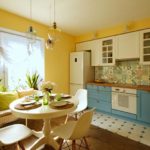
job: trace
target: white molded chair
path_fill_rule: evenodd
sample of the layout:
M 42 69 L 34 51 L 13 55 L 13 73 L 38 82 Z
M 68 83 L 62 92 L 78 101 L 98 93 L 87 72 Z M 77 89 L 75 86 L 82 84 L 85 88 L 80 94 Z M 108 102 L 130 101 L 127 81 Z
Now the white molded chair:
M 79 101 L 79 103 L 75 111 L 73 112 L 76 113 L 80 112 L 86 109 L 88 105 L 87 98 L 87 90 L 85 89 L 78 89 L 75 95 L 75 96 Z
M 75 115 L 75 119 L 77 120 L 78 116 L 79 113 L 83 113 L 83 111 L 87 108 L 88 104 L 87 95 L 87 90 L 85 89 L 78 89 L 75 95 L 75 96 L 79 101 L 79 102 L 76 109 L 70 114 L 73 115 L 71 114 Z M 65 123 L 67 122 L 69 115 L 69 113 L 66 118 Z
M 69 121 L 65 124 L 58 126 L 53 129 L 53 133 L 51 133 L 55 136 L 57 136 L 63 139 L 61 142 L 59 150 L 63 149 L 62 148 L 62 144 L 63 145 L 65 139 L 65 143 L 66 142 L 67 142 L 66 140 L 72 140 L 72 150 L 76 150 L 76 140 L 78 139 L 82 139 L 82 142 L 81 143 L 82 145 L 83 140 L 85 144 L 85 148 L 87 148 L 89 150 L 89 148 L 85 137 L 89 129 L 92 119 L 94 109 L 90 109 L 92 110 L 85 111 L 80 118 L 76 121 Z M 80 144 L 80 148 L 81 146 Z
M 22 144 L 21 145 L 20 141 L 32 135 L 32 131 L 29 128 L 22 124 L 13 124 L 15 125 L 11 125 L 1 128 L 0 129 L 0 148 L 2 148 L 7 145 L 13 144 L 17 144 L 18 148 L 20 147 L 23 150 L 24 150 L 24 148 Z

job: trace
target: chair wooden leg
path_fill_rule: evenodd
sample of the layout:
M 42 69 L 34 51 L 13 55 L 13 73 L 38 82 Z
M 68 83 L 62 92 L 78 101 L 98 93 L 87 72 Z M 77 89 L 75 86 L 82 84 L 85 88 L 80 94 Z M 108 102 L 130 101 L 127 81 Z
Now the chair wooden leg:
M 78 120 L 78 114 L 76 112 L 75 116 L 75 120 Z
M 24 150 L 26 149 L 22 149 L 19 144 L 18 143 L 14 143 L 16 144 L 12 144 L 14 145 L 11 147 L 16 146 L 14 147 L 15 149 L 16 150 Z M 9 149 L 7 146 L 7 145 L 0 147 L 0 150 L 5 150 Z M 20 149 L 20 148 L 21 148 L 21 149 Z
M 18 144 L 21 149 L 21 150 L 25 150 L 25 148 L 21 141 L 19 141 Z
M 18 144 L 19 143 L 15 143 L 15 150 L 21 150 Z
M 74 139 L 72 142 L 72 150 L 76 150 L 76 144 Z
M 25 118 L 25 124 L 28 128 L 28 120 L 29 119 Z
M 66 124 L 68 120 L 69 116 L 68 114 L 67 114 L 64 124 Z
M 64 139 L 62 139 L 60 143 L 60 145 L 59 150 L 61 150 L 63 145 Z
M 83 137 L 83 139 L 85 143 L 87 150 L 91 150 L 89 148 L 89 146 L 85 137 Z
M 79 112 L 74 114 L 75 118 L 75 120 L 78 120 L 78 115 L 79 117 L 85 112 L 83 111 Z
M 4 150 L 4 146 L 2 146 L 1 148 L 0 146 L 0 150 Z

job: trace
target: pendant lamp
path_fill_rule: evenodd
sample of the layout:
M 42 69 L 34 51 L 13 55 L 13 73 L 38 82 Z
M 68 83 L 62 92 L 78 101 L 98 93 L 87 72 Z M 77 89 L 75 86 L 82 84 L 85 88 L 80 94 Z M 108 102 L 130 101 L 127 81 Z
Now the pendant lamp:
M 56 11 L 55 4 L 55 0 L 53 0 L 53 23 L 54 24 L 50 25 L 48 32 L 48 38 L 46 42 L 46 48 L 49 49 L 53 49 L 54 44 L 58 41 L 59 41 L 60 37 L 61 29 L 57 27 L 57 24 L 55 20 L 55 16 L 56 12 L 54 11 Z
M 31 24 L 30 25 L 27 30 L 27 36 L 26 34 L 28 41 L 28 51 L 29 55 L 32 53 L 33 45 L 36 41 L 36 31 Z M 32 22 L 32 0 L 30 0 L 30 19 Z

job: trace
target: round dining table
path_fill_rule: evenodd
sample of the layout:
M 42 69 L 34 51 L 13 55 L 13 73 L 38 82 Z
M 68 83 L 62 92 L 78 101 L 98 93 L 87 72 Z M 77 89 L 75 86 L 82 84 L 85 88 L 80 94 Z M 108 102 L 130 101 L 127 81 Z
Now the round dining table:
M 9 105 L 10 109 L 15 116 L 19 118 L 30 119 L 43 119 L 44 123 L 43 126 L 42 131 L 34 131 L 33 129 L 33 135 L 37 136 L 38 138 L 38 140 L 37 140 L 33 143 L 29 149 L 31 150 L 35 150 L 39 147 L 45 144 L 51 145 L 54 149 L 58 150 L 59 148 L 59 146 L 57 142 L 55 141 L 50 133 L 51 133 L 51 119 L 66 115 L 71 112 L 73 112 L 76 108 L 78 103 L 78 99 L 74 98 L 76 97 L 72 97 L 68 99 L 65 100 L 67 101 L 72 104 L 73 104 L 72 107 L 68 108 L 61 109 L 53 108 L 49 105 L 43 105 L 43 104 L 37 108 L 26 110 L 21 110 L 16 108 L 16 105 L 20 104 L 23 99 L 18 99 L 14 101 Z

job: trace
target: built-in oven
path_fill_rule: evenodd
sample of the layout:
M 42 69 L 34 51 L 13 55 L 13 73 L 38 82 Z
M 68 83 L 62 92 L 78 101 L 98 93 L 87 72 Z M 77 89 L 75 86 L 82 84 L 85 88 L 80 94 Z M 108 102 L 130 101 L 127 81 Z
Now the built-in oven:
M 136 89 L 120 88 L 116 87 L 112 87 L 112 109 L 118 110 L 134 114 L 138 113 L 137 112 L 136 109 L 137 111 L 137 94 Z

